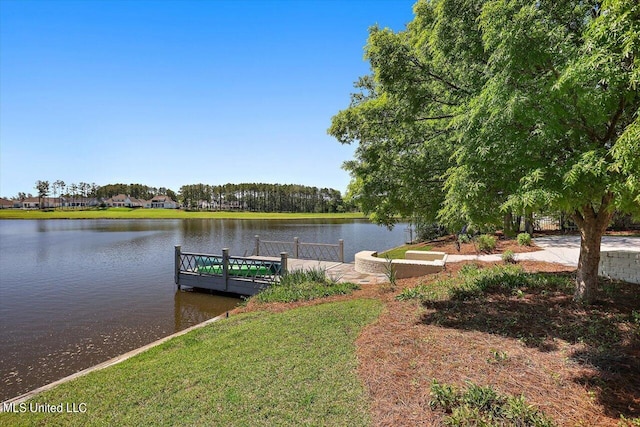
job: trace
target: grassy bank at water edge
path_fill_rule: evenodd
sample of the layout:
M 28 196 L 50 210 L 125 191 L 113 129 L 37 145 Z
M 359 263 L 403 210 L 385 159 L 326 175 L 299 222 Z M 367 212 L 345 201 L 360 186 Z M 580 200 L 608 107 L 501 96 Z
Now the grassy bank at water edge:
M 247 212 L 217 211 L 213 212 L 205 211 L 189 211 L 174 209 L 142 209 L 120 208 L 108 208 L 104 209 L 68 210 L 36 210 L 4 209 L 0 210 L 0 219 L 251 219 L 258 220 L 265 219 L 300 220 L 323 219 L 367 219 L 362 213 L 281 213 Z
M 382 304 L 376 300 L 361 299 L 299 308 L 280 313 L 256 312 L 234 316 L 176 338 L 122 363 L 61 385 L 32 399 L 30 404 L 85 404 L 86 413 L 0 413 L 0 426 L 62 425 L 66 426 L 109 425 L 167 425 L 171 426 L 252 425 L 289 425 L 366 426 L 371 422 L 365 391 L 356 371 L 357 365 L 354 343 L 362 328 L 376 319 L 382 311 Z

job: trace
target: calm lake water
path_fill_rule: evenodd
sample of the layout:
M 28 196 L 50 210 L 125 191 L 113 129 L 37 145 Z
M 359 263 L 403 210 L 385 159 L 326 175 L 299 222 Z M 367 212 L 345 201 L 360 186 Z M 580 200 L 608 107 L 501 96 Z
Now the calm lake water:
M 337 243 L 338 239 L 345 239 L 345 261 L 353 261 L 354 254 L 361 250 L 381 250 L 403 244 L 406 225 L 401 224 L 391 231 L 364 221 L 345 220 L 325 221 L 207 220 L 66 220 L 34 221 L 2 220 L 0 224 L 0 401 L 16 396 L 226 312 L 238 304 L 240 299 L 189 291 L 177 291 L 173 278 L 174 245 L 182 245 L 182 250 L 218 254 L 226 246 L 232 255 L 250 254 L 254 246 L 254 235 L 260 235 L 261 239 L 291 241 L 298 236 L 301 242 Z

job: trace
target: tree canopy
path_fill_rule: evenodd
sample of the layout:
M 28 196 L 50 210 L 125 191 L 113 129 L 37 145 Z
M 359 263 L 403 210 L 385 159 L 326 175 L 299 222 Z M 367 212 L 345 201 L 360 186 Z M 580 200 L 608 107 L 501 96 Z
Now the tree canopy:
M 414 7 L 414 20 L 401 32 L 372 27 L 364 53 L 371 65 L 372 74 L 359 79 L 349 107 L 333 117 L 329 133 L 343 143 L 358 143 L 354 160 L 344 164 L 353 176 L 351 187 L 354 199 L 379 223 L 392 225 L 399 214 L 420 214 L 452 226 L 498 224 L 505 213 L 521 214 L 550 209 L 565 212 L 578 224 L 582 237 L 576 298 L 589 301 L 596 280 L 600 241 L 614 211 L 640 214 L 640 93 L 640 4 L 622 0 L 589 1 L 499 0 L 421 0 Z
M 321 188 L 290 184 L 245 183 L 235 184 L 229 183 L 222 185 L 200 184 L 183 185 L 180 190 L 180 198 L 183 204 L 190 208 L 199 208 L 204 202 L 215 204 L 217 209 L 231 208 L 259 212 L 299 212 L 312 213 L 343 212 L 350 207 L 344 203 L 340 191 L 328 188 Z M 232 205 L 228 202 L 236 202 Z

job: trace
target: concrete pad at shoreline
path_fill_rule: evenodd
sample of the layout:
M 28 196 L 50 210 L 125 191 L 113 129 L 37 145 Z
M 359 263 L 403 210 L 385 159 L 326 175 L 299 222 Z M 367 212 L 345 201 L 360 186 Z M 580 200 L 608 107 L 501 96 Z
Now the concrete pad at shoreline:
M 380 274 L 366 274 L 355 271 L 355 263 L 344 263 L 328 261 L 307 260 L 288 258 L 288 270 L 306 270 L 319 268 L 325 270 L 330 277 L 341 282 L 349 282 L 359 284 L 376 284 L 388 282 L 386 275 Z

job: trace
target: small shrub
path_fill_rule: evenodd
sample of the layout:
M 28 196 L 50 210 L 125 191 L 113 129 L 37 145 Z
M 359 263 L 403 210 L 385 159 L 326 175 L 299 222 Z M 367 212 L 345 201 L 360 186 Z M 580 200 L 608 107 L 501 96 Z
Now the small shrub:
M 431 398 L 429 405 L 432 410 L 434 410 L 439 407 L 443 409 L 446 413 L 451 413 L 454 407 L 458 406 L 460 403 L 460 394 L 454 386 L 446 384 L 440 384 L 434 379 L 432 382 L 430 394 Z
M 492 357 L 488 358 L 487 357 L 487 362 L 490 363 L 502 363 L 507 361 L 509 357 L 507 353 L 503 351 L 493 350 L 491 351 Z
M 470 243 L 471 241 L 471 236 L 468 234 L 464 233 L 458 235 L 458 241 L 461 243 Z
M 524 246 L 530 246 L 532 241 L 531 235 L 528 233 L 521 233 L 517 235 L 517 241 L 519 245 Z
M 444 419 L 444 425 L 454 427 L 491 427 L 493 424 L 491 419 L 487 419 L 487 417 L 483 416 L 478 408 L 474 408 L 467 405 L 462 405 L 454 408 L 450 415 Z
M 508 396 L 505 403 L 502 406 L 502 416 L 507 419 L 513 424 L 511 425 L 521 426 L 528 425 L 542 427 L 551 427 L 555 425 L 552 420 L 548 418 L 534 406 L 526 403 L 526 401 L 523 395 L 519 396 Z
M 445 235 L 447 234 L 447 229 L 443 226 L 437 223 L 426 223 L 418 222 L 415 227 L 416 235 L 418 241 L 429 241 Z
M 512 264 L 516 262 L 514 252 L 511 250 L 505 250 L 501 256 L 502 261 L 506 264 Z
M 487 233 L 483 235 L 479 235 L 477 239 L 478 249 L 483 252 L 490 252 L 494 250 L 497 244 L 497 240 L 495 236 L 488 235 Z
M 522 289 L 541 289 L 547 291 L 558 291 L 571 294 L 575 286 L 569 274 L 561 275 L 546 273 L 527 273 L 518 265 L 495 266 L 490 268 L 481 268 L 476 264 L 465 264 L 460 270 L 457 277 L 443 278 L 427 284 L 421 284 L 413 288 L 404 289 L 395 299 L 400 300 L 418 300 L 424 303 L 428 303 L 447 300 L 454 300 L 461 301 L 479 298 L 488 293 L 503 293 L 521 297 L 525 295 Z M 631 321 L 640 321 L 640 312 L 631 313 Z
M 510 291 L 526 284 L 527 277 L 523 269 L 518 266 L 510 266 L 497 266 L 485 269 L 471 268 L 465 271 L 460 270 L 460 275 L 462 279 L 458 286 L 450 287 L 449 296 L 452 300 L 467 300 L 477 298 L 488 292 L 497 292 Z
M 428 291 L 428 289 L 423 285 L 419 285 L 413 288 L 406 288 L 401 291 L 399 295 L 396 296 L 396 300 L 400 301 L 417 300 L 422 300 Z
M 502 403 L 502 399 L 494 389 L 490 386 L 486 386 L 482 387 L 472 383 L 468 383 L 467 390 L 462 396 L 462 402 L 473 408 L 476 408 L 484 412 L 492 412 L 495 407 L 499 407 Z
M 321 268 L 316 269 L 300 270 L 294 270 L 281 277 L 280 282 L 273 284 L 263 291 L 253 297 L 256 301 L 265 303 L 270 302 L 285 302 L 306 301 L 336 295 L 350 294 L 354 290 L 359 289 L 359 285 L 352 283 L 340 283 L 335 279 L 328 277 L 325 270 Z
M 434 380 L 431 387 L 431 397 L 430 406 L 432 410 L 442 409 L 445 413 L 450 414 L 443 420 L 445 425 L 454 426 L 520 426 L 551 427 L 556 424 L 535 406 L 527 404 L 523 396 L 516 397 L 508 395 L 501 395 L 490 386 L 481 387 L 469 382 L 465 390 L 458 390 L 451 385 L 441 384 Z
M 640 427 L 640 417 L 634 418 L 627 418 L 623 415 L 622 414 L 620 420 L 618 423 L 618 427 Z
M 396 271 L 393 265 L 392 261 L 389 257 L 385 257 L 386 261 L 384 266 L 385 270 L 385 274 L 389 281 L 389 283 L 391 290 L 395 290 L 396 288 L 396 282 L 397 280 Z
M 468 276 L 475 275 L 479 270 L 480 269 L 478 264 L 474 263 L 470 263 L 462 266 L 459 272 L 460 276 Z

